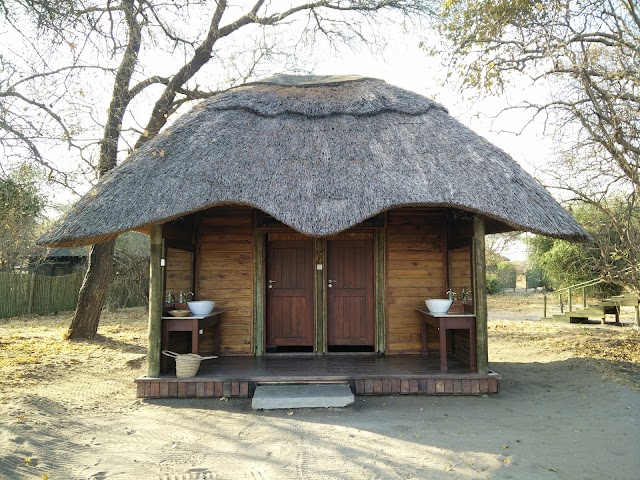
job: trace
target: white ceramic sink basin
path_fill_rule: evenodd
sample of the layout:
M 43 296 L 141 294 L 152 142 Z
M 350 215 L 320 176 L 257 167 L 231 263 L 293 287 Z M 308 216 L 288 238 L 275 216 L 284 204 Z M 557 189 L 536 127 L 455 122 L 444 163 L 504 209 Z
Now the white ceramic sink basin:
M 213 309 L 215 305 L 215 301 L 208 301 L 203 300 L 199 301 L 194 301 L 186 302 L 193 315 L 198 316 L 204 315 L 208 315 Z
M 452 305 L 453 300 L 447 299 L 426 299 L 425 303 L 428 309 L 432 313 L 446 313 Z

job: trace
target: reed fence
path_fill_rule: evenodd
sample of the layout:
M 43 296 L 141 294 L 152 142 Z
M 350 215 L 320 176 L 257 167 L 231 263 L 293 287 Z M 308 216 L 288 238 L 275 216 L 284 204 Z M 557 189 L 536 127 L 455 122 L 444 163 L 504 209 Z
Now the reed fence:
M 0 318 L 32 314 L 46 314 L 74 310 L 77 303 L 79 291 L 85 274 L 80 272 L 69 275 L 59 276 L 45 276 L 33 274 L 23 274 L 0 272 Z

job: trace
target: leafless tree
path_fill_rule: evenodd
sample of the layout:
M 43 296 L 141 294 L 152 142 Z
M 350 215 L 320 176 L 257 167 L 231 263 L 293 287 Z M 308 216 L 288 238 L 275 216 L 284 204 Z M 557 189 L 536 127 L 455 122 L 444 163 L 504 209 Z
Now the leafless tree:
M 0 99 L 5 122 L 2 126 L 6 152 L 18 152 L 47 166 L 53 179 L 72 187 L 78 177 L 102 176 L 115 167 L 129 152 L 155 136 L 183 107 L 273 71 L 303 69 L 307 59 L 319 43 L 335 47 L 347 44 L 372 45 L 380 33 L 382 23 L 394 19 L 401 21 L 431 15 L 431 0 L 301 0 L 279 3 L 256 0 L 234 4 L 224 0 L 178 0 L 171 2 L 151 0 L 117 0 L 104 3 L 93 0 L 21 0 L 15 4 L 5 1 L 0 3 L 6 25 L 15 27 L 13 33 L 24 41 L 25 48 L 3 59 L 14 73 L 0 77 Z M 113 241 L 93 246 L 77 310 L 68 332 L 69 339 L 92 338 L 96 333 L 108 283 L 112 275 Z M 25 34 L 25 18 L 14 13 L 16 4 L 25 12 L 44 12 Z M 69 157 L 77 160 L 73 167 L 61 168 L 61 142 L 65 143 Z M 54 16 L 49 16 L 47 8 L 62 5 Z M 42 147 L 48 140 L 53 146 L 44 154 Z
M 554 161 L 550 161 L 540 174 L 548 186 L 559 190 L 565 201 L 586 203 L 598 209 L 611 223 L 614 236 L 598 237 L 600 230 L 593 228 L 592 233 L 601 250 L 601 274 L 608 279 L 615 278 L 636 290 L 640 290 L 637 198 L 640 185 L 640 9 L 636 0 L 541 0 L 537 2 L 514 2 L 506 0 L 455 0 L 444 3 L 440 30 L 450 41 L 447 48 L 438 50 L 447 56 L 450 68 L 460 79 L 464 88 L 501 95 L 507 86 L 523 82 L 544 86 L 549 95 L 545 99 L 531 98 L 513 107 L 528 113 L 530 121 L 543 121 L 555 135 L 562 154 Z M 619 200 L 624 198 L 625 208 L 620 210 Z

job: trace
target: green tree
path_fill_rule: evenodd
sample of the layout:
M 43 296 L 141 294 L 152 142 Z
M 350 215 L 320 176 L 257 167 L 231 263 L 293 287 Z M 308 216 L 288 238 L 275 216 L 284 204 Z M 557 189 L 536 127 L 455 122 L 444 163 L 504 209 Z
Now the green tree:
M 606 212 L 590 204 L 577 204 L 572 213 L 588 230 L 594 238 L 593 243 L 577 244 L 540 236 L 529 238 L 529 259 L 533 267 L 544 271 L 551 287 L 556 289 L 597 278 L 604 280 L 605 284 L 595 289 L 596 295 L 618 294 L 622 287 L 633 288 L 629 283 L 629 275 L 624 272 L 633 261 L 637 261 L 640 247 L 635 239 L 640 232 L 640 225 L 637 221 L 640 216 L 639 211 L 629 217 L 636 218 L 635 222 L 630 222 L 633 231 L 620 231 L 616 228 L 620 224 L 611 222 L 608 214 L 610 210 L 621 216 L 627 215 L 628 200 L 624 198 L 615 197 L 608 199 Z
M 7 271 L 13 271 L 15 267 L 20 267 L 29 257 L 43 251 L 34 245 L 39 232 L 40 220 L 46 204 L 45 199 L 39 187 L 39 172 L 28 165 L 23 165 L 4 176 L 0 176 L 0 270 Z
M 582 246 L 564 241 L 540 236 L 534 236 L 529 239 L 529 260 L 533 268 L 543 271 L 550 287 L 556 289 L 600 277 L 595 261 L 594 252 L 590 252 Z

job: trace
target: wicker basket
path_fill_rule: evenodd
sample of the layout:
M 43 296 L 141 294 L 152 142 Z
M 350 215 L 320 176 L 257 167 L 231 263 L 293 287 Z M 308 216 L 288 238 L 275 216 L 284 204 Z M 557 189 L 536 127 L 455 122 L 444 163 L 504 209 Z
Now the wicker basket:
M 203 357 L 197 354 L 192 353 L 182 354 L 178 354 L 174 352 L 163 349 L 162 353 L 167 356 L 175 359 L 176 365 L 176 377 L 181 378 L 186 378 L 195 376 L 197 373 L 202 360 L 214 359 L 218 356 L 213 356 Z

